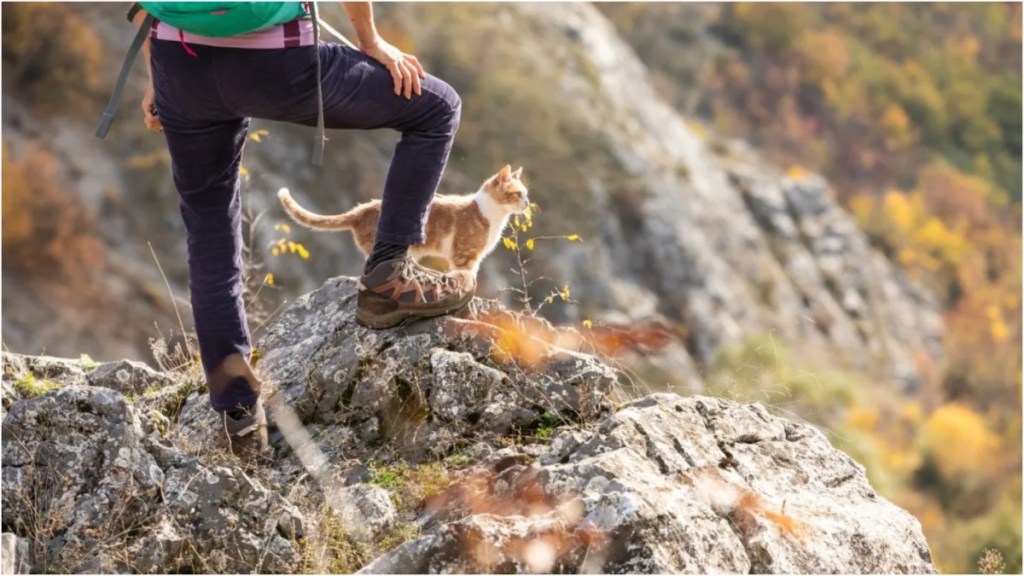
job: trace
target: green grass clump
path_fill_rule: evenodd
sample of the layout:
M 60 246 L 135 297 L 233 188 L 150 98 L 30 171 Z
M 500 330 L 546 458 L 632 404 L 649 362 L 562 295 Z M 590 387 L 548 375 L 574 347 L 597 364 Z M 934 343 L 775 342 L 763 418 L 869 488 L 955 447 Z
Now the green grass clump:
M 29 373 L 14 382 L 14 388 L 23 398 L 35 398 L 60 387 L 55 383 L 46 379 L 37 379 L 34 374 Z
M 81 367 L 84 371 L 89 372 L 100 366 L 100 363 L 91 358 L 88 354 L 81 354 L 79 359 L 79 363 Z
M 370 463 L 373 475 L 368 483 L 385 489 L 390 493 L 393 504 L 399 512 L 408 512 L 417 510 L 425 500 L 443 491 L 452 482 L 443 462 L 432 462 L 411 467 L 404 463 L 400 463 L 396 465 L 387 465 L 379 463 Z

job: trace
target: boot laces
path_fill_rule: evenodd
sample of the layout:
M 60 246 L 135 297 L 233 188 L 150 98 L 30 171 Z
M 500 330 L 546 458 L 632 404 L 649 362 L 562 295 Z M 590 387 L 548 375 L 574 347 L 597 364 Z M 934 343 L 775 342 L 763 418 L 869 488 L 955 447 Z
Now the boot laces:
M 419 264 L 411 258 L 406 258 L 403 262 L 399 271 L 400 276 L 410 282 L 417 282 L 424 286 L 432 286 L 436 294 L 440 296 L 442 287 L 448 291 L 452 291 L 456 282 L 453 277 L 423 266 Z

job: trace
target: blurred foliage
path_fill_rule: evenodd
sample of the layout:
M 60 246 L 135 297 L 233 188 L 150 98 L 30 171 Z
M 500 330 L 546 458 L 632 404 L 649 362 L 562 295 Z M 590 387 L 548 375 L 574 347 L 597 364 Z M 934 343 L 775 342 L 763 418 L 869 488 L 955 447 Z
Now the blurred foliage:
M 92 27 L 86 24 L 80 16 L 58 3 L 3 3 L 2 8 L 2 47 L 3 81 L 34 107 L 43 112 L 61 112 L 66 113 L 95 112 L 97 96 L 101 78 L 100 69 L 103 55 L 100 41 Z
M 843 195 L 914 184 L 922 168 L 941 159 L 957 170 L 990 181 L 1000 194 L 1018 203 L 1021 197 L 1021 4 L 1014 3 L 941 4 L 837 3 L 816 4 L 734 3 L 709 13 L 709 7 L 667 4 L 599 4 L 648 66 L 662 92 L 686 114 L 694 111 L 693 99 L 700 100 L 699 113 L 710 117 L 718 130 L 749 140 L 780 163 L 809 165 L 826 174 Z M 713 49 L 709 36 L 721 44 Z
M 904 184 L 916 181 L 922 168 L 941 158 L 956 170 L 988 180 L 1003 196 L 1019 202 L 1021 195 L 1021 11 L 1020 4 L 981 3 L 973 4 L 738 4 L 726 6 L 715 26 L 716 35 L 733 50 L 722 52 L 716 62 L 707 98 L 715 116 L 729 115 L 739 134 L 755 134 L 755 143 L 784 152 L 781 161 L 819 166 L 846 195 L 894 183 Z
M 946 343 L 950 361 L 943 379 L 948 399 L 964 399 L 984 410 L 995 408 L 1002 411 L 998 418 L 1005 426 L 1019 417 L 1021 360 L 1021 235 L 1019 229 L 1007 225 L 1005 199 L 996 192 L 992 184 L 978 177 L 966 175 L 945 163 L 935 163 L 923 168 L 917 187 L 908 192 L 891 190 L 880 197 L 859 193 L 849 200 L 851 211 L 873 242 L 908 271 L 911 276 L 933 290 L 942 299 L 947 325 Z
M 60 179 L 56 159 L 48 152 L 34 145 L 29 146 L 15 158 L 5 144 L 2 156 L 2 178 L 3 182 L 2 209 L 3 218 L 2 243 L 4 270 L 47 280 L 46 285 L 57 286 L 80 282 L 93 272 L 103 267 L 104 258 L 103 244 L 96 235 L 92 217 L 74 196 L 68 193 Z
M 645 61 L 666 97 L 683 111 L 707 117 L 718 131 L 749 140 L 782 166 L 806 166 L 827 176 L 875 246 L 938 296 L 945 312 L 948 361 L 942 372 L 941 405 L 913 409 L 923 413 L 915 443 L 884 429 L 859 426 L 843 433 L 844 447 L 865 463 L 874 480 L 896 480 L 882 483 L 883 491 L 921 517 L 938 562 L 945 570 L 972 571 L 988 546 L 1002 554 L 1010 572 L 1020 572 L 1021 360 L 1021 4 L 1004 3 L 944 4 L 929 3 L 817 4 L 738 3 L 725 5 L 714 14 L 689 19 L 688 35 L 678 35 L 680 6 L 648 4 L 620 4 L 600 6 Z M 830 377 L 812 392 L 793 384 L 794 372 L 766 363 L 755 388 L 768 385 L 829 412 L 844 395 Z M 873 420 L 873 407 L 850 405 L 849 417 L 864 424 Z M 702 63 L 669 56 L 697 53 Z M 747 367 L 732 375 L 729 382 L 742 382 Z M 1015 489 L 1017 505 L 1005 505 Z

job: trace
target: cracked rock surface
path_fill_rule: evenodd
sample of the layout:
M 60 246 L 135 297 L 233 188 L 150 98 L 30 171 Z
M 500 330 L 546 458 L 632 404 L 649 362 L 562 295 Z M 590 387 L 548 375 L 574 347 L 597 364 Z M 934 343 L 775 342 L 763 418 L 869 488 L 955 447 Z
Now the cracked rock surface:
M 468 572 L 483 570 L 526 572 L 539 568 L 563 572 L 641 573 L 934 573 L 930 553 L 917 520 L 878 495 L 867 482 L 862 466 L 837 450 L 813 427 L 773 417 L 759 404 L 746 405 L 705 397 L 683 398 L 673 394 L 657 394 L 629 403 L 585 433 L 564 432 L 537 458 L 525 457 L 514 474 L 498 474 L 497 497 L 519 500 L 541 490 L 549 504 L 540 514 L 459 513 L 437 522 L 419 538 L 402 545 L 363 569 L 365 573 Z
M 291 504 L 234 466 L 207 466 L 144 433 L 138 414 L 119 392 L 107 388 L 72 385 L 39 397 L 15 402 L 3 422 L 3 529 L 28 537 L 32 566 L 44 572 L 216 572 L 289 571 L 298 559 L 296 546 L 280 534 L 288 527 L 281 525 L 302 517 Z

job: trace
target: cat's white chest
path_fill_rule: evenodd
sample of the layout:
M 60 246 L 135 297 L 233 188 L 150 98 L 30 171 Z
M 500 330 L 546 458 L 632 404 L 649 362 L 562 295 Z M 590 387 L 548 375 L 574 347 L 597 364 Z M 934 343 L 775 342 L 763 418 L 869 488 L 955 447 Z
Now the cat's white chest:
M 504 230 L 508 222 L 509 214 L 504 210 L 489 200 L 486 196 L 478 195 L 476 199 L 477 205 L 488 224 L 487 240 L 484 251 L 484 255 L 488 254 L 494 249 Z
M 509 219 L 506 217 L 495 223 L 491 222 L 488 232 L 487 245 L 486 252 L 489 253 L 494 250 L 506 227 Z

